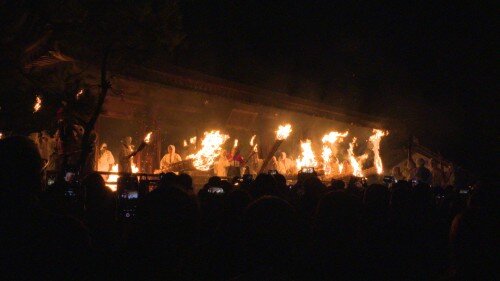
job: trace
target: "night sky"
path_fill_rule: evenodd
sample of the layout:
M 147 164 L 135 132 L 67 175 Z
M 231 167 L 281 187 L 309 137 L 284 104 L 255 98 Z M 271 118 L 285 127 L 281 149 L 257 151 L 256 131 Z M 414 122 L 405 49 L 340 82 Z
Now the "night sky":
M 187 35 L 185 44 L 177 50 L 174 63 L 210 74 L 260 87 L 314 99 L 343 108 L 396 119 L 403 122 L 413 132 L 420 142 L 479 176 L 496 176 L 497 167 L 498 144 L 497 108 L 496 53 L 498 42 L 494 32 L 495 7 L 482 1 L 467 5 L 431 3 L 418 5 L 405 3 L 372 3 L 375 1 L 343 1 L 339 3 L 330 1 L 182 1 L 183 27 Z

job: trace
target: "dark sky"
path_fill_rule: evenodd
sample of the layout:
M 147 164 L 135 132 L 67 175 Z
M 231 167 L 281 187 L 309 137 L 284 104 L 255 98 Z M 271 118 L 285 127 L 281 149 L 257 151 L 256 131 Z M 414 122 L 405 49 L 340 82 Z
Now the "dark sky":
M 498 154 L 497 98 L 496 67 L 498 44 L 494 26 L 495 5 L 479 1 L 466 5 L 456 3 L 446 5 L 433 2 L 426 4 L 389 3 L 375 3 L 367 1 L 269 1 L 187 1 L 182 4 L 183 23 L 187 38 L 185 46 L 178 51 L 176 64 L 197 69 L 206 73 L 261 87 L 315 99 L 345 108 L 400 120 L 408 126 L 423 143 L 479 175 L 495 175 L 498 167 L 495 162 Z

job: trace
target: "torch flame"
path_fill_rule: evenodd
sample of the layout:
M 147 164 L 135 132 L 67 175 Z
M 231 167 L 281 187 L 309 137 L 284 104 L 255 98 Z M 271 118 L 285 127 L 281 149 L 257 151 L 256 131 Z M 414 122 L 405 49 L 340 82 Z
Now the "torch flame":
M 236 139 L 235 138 L 233 147 L 237 147 L 238 145 L 238 139 Z
M 192 136 L 189 140 L 190 145 L 191 144 L 195 144 L 196 142 L 197 138 L 195 135 L 193 138 Z
M 323 136 L 322 141 L 323 143 L 327 143 L 334 144 L 338 142 L 342 142 L 343 138 L 347 136 L 349 132 L 347 131 L 346 131 L 343 133 L 338 132 L 334 131 L 332 131 L 328 134 Z
M 255 144 L 253 148 L 254 153 L 255 152 L 258 152 L 258 144 Z
M 41 109 L 42 105 L 42 99 L 41 97 L 37 95 L 35 100 L 34 109 L 34 113 L 39 111 Z
M 76 98 L 78 101 L 81 97 L 84 91 L 85 90 L 81 89 L 76 93 Z
M 204 134 L 204 138 L 202 141 L 202 148 L 195 154 L 188 155 L 186 159 L 194 159 L 193 166 L 197 169 L 203 171 L 208 171 L 211 167 L 216 159 L 219 155 L 221 151 L 221 145 L 225 143 L 229 136 L 213 130 L 214 131 L 206 132 Z
M 256 137 L 256 135 L 253 135 L 250 141 L 250 146 L 254 146 L 254 141 Z
M 149 132 L 145 137 L 143 141 L 145 142 L 143 143 L 149 144 L 151 139 L 152 132 Z
M 287 125 L 281 125 L 279 126 L 277 131 L 276 132 L 276 138 L 279 140 L 283 140 L 287 139 L 289 135 L 292 131 L 291 125 L 289 124 L 285 124 Z
M 314 155 L 311 145 L 311 140 L 307 140 L 304 142 L 301 141 L 301 149 L 302 151 L 301 156 L 298 157 L 296 161 L 297 165 L 297 168 L 300 169 L 303 167 L 315 167 L 317 166 L 317 162 Z
M 382 174 L 383 172 L 383 164 L 380 155 L 380 144 L 381 138 L 388 135 L 388 131 L 384 131 L 377 129 L 373 129 L 373 135 L 370 136 L 369 141 L 372 143 L 373 147 L 372 149 L 374 153 L 374 164 L 376 168 L 377 172 L 377 174 Z
M 354 155 L 353 149 L 356 142 L 356 138 L 354 137 L 352 141 L 349 145 L 348 154 L 350 163 L 353 169 L 353 175 L 359 177 L 363 177 L 362 168 L 361 170 L 361 165 L 358 161 Z
M 187 140 L 183 140 L 183 146 L 186 147 L 188 146 Z

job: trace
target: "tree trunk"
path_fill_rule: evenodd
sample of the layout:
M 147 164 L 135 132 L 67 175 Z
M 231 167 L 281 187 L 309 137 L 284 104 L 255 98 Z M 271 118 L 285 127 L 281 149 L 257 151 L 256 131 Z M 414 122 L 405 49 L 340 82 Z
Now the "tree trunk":
M 90 171 L 85 171 L 86 164 L 93 145 L 91 141 L 92 132 L 94 128 L 102 109 L 108 91 L 110 87 L 109 81 L 107 79 L 107 64 L 110 50 L 111 46 L 109 44 L 103 51 L 103 57 L 101 63 L 101 92 L 99 96 L 98 102 L 94 111 L 89 121 L 86 125 L 84 134 L 82 138 L 82 148 L 81 152 L 79 165 L 80 175 L 84 176 Z

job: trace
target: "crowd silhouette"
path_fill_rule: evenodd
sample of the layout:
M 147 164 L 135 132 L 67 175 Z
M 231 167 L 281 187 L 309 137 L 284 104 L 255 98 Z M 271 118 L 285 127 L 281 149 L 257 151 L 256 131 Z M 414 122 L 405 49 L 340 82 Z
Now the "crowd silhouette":
M 260 174 L 254 179 L 245 178 L 228 181 L 213 176 L 196 195 L 191 177 L 186 174 L 164 174 L 154 191 L 139 196 L 133 220 L 126 221 L 117 219 L 117 196 L 107 188 L 101 176 L 97 173 L 89 175 L 76 186 L 58 182 L 42 192 L 43 163 L 36 147 L 28 138 L 10 137 L 0 141 L 0 259 L 2 280 L 34 279 L 63 280 L 95 279 L 126 280 L 498 280 L 498 270 L 495 263 L 498 251 L 497 210 L 498 191 L 494 186 L 478 185 L 469 190 L 409 183 L 405 181 L 389 184 L 362 185 L 335 180 L 328 186 L 314 176 L 300 177 L 295 185 L 289 187 L 283 175 Z

